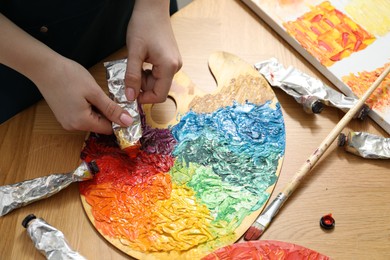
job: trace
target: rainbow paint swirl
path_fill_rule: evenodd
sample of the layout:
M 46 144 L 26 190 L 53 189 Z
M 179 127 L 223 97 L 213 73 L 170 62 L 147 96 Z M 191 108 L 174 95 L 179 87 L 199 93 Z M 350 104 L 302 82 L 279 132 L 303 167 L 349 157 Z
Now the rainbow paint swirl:
M 87 141 L 81 157 L 86 161 L 95 160 L 101 170 L 93 180 L 80 183 L 80 191 L 90 206 L 96 228 L 104 235 L 116 239 L 133 250 L 150 253 L 193 251 L 192 257 L 197 258 L 221 246 L 234 242 L 236 228 L 240 226 L 245 217 L 262 207 L 270 195 L 267 189 L 276 183 L 277 177 L 277 168 L 284 155 L 285 143 L 285 133 L 283 117 L 279 103 L 270 105 L 270 101 L 260 105 L 248 102 L 241 104 L 235 102 L 230 106 L 220 108 L 211 113 L 199 113 L 191 111 L 183 115 L 179 123 L 169 129 L 152 129 L 143 122 L 143 136 L 141 140 L 141 148 L 136 158 L 131 158 L 118 147 L 113 136 L 105 136 L 91 135 Z

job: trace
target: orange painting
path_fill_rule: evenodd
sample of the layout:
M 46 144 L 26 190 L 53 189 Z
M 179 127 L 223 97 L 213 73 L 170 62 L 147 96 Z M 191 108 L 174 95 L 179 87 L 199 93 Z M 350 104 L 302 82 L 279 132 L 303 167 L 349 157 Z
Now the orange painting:
M 288 33 L 298 41 L 303 48 L 320 61 L 321 64 L 328 67 L 340 60 L 349 56 L 353 53 L 363 50 L 375 40 L 375 36 L 365 30 L 344 14 L 332 6 L 330 2 L 326 1 L 316 6 L 312 7 L 310 11 L 297 18 L 296 20 L 282 23 Z
M 289 44 L 329 80 L 337 88 L 344 94 L 350 97 L 361 97 L 390 62 L 390 0 L 303 0 L 299 1 L 291 0 L 242 0 Z M 389 134 L 390 132 L 390 77 L 389 75 L 365 103 L 372 109 L 368 115 Z
M 367 90 L 381 74 L 384 70 L 385 67 L 390 66 L 390 62 L 383 67 L 377 69 L 373 71 L 369 72 L 366 71 L 360 72 L 356 75 L 352 73 L 342 78 L 345 83 L 350 87 L 355 94 L 359 97 L 363 96 Z M 383 111 L 390 106 L 390 76 L 387 76 L 374 92 L 366 102 L 367 105 L 372 109 Z

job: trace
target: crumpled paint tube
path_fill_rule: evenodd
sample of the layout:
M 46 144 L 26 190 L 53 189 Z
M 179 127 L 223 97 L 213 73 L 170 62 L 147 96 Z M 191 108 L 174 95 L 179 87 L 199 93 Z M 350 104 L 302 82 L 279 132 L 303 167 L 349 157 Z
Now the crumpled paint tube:
M 330 106 L 336 107 L 345 112 L 354 106 L 358 101 L 358 99 L 353 97 L 348 97 L 324 84 L 323 82 L 308 75 L 296 69 L 291 66 L 286 69 L 280 64 L 276 58 L 272 58 L 262 62 L 255 63 L 255 67 L 267 80 L 272 87 L 278 87 L 291 96 L 300 104 L 301 104 L 306 112 L 311 113 L 320 113 L 323 109 L 323 104 Z M 365 105 L 355 117 L 363 120 L 367 115 L 370 109 Z
M 137 101 L 128 101 L 125 95 L 125 83 L 124 81 L 127 63 L 127 59 L 122 59 L 120 60 L 105 62 L 104 65 L 106 67 L 108 86 L 111 99 L 117 103 L 124 109 L 126 110 L 133 119 L 133 123 L 128 127 L 123 127 L 113 122 L 113 129 L 114 133 L 117 138 L 118 143 L 121 149 L 129 149 L 140 146 L 139 140 L 142 136 L 142 132 L 141 119 L 139 112 L 138 103 Z
M 52 260 L 66 259 L 71 260 L 85 260 L 86 258 L 81 255 L 77 252 L 71 249 L 63 233 L 49 224 L 41 218 L 36 218 L 36 215 L 31 214 L 26 216 L 22 223 L 23 227 L 25 227 L 29 236 L 33 242 L 35 246 L 47 259 Z
M 338 146 L 345 147 L 345 150 L 354 154 L 360 156 L 364 158 L 375 159 L 390 159 L 390 138 L 387 138 L 368 133 L 362 132 L 358 132 L 350 131 L 347 136 L 343 133 L 340 134 L 338 140 Z
M 1 186 L 0 189 L 0 216 L 3 216 L 13 210 L 34 202 L 51 196 L 70 185 L 72 183 L 92 179 L 94 174 L 95 174 L 99 171 L 95 162 L 87 163 L 83 161 L 76 170 L 72 172 L 64 174 L 54 174 L 25 181 L 9 185 Z

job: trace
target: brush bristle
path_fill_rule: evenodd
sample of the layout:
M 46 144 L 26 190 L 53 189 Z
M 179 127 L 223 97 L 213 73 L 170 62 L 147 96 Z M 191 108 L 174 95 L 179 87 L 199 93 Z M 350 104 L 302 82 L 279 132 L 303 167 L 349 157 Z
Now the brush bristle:
M 244 238 L 246 241 L 255 240 L 259 239 L 262 234 L 264 230 L 264 227 L 261 225 L 257 223 L 254 223 L 247 231 L 244 237 Z

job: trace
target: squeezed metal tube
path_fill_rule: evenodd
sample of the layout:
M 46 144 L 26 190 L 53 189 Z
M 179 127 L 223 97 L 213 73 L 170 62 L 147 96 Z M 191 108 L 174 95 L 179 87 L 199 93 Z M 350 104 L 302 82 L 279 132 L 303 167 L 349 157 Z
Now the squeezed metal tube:
M 128 101 L 125 95 L 125 82 L 124 82 L 127 63 L 127 59 L 118 60 L 106 62 L 104 64 L 107 74 L 107 79 L 110 96 L 110 98 L 114 101 L 125 110 L 126 110 L 133 119 L 133 123 L 128 127 L 123 127 L 113 122 L 112 126 L 114 134 L 117 138 L 118 143 L 122 150 L 134 146 L 139 146 L 139 140 L 142 136 L 142 130 L 141 119 L 138 106 L 138 102 L 136 100 L 132 101 Z
M 0 188 L 0 216 L 3 216 L 13 210 L 24 206 L 31 203 L 51 196 L 70 185 L 72 183 L 92 179 L 94 174 L 99 171 L 97 166 L 94 161 L 90 163 L 82 162 L 76 170 L 72 172 L 64 174 L 54 174 L 29 180 L 23 181 L 18 183 L 2 186 Z
M 35 246 L 47 259 L 52 260 L 66 259 L 71 260 L 86 260 L 86 258 L 81 255 L 70 247 L 63 233 L 59 230 L 49 224 L 44 220 L 40 218 L 36 218 L 34 214 L 29 214 L 31 215 L 26 216 L 22 223 L 22 224 L 27 230 L 29 236 L 33 242 Z
M 286 69 L 283 65 L 279 63 L 277 59 L 273 58 L 268 60 L 256 63 L 255 67 L 267 80 L 272 87 L 276 87 L 281 89 L 286 93 L 294 98 L 298 103 L 302 105 L 305 111 L 311 113 L 320 113 L 323 109 L 323 105 L 332 106 L 338 108 L 343 111 L 346 112 L 353 107 L 358 101 L 358 99 L 353 97 L 348 97 L 328 86 L 318 79 L 312 77 L 296 69 L 291 66 Z M 363 120 L 367 115 L 369 111 L 368 105 L 363 107 L 355 116 L 355 117 Z
M 390 138 L 387 138 L 368 133 L 362 132 L 358 132 L 350 131 L 347 135 L 343 133 L 340 134 L 338 140 L 338 146 L 344 147 L 346 151 L 362 157 L 372 159 L 390 159 Z

